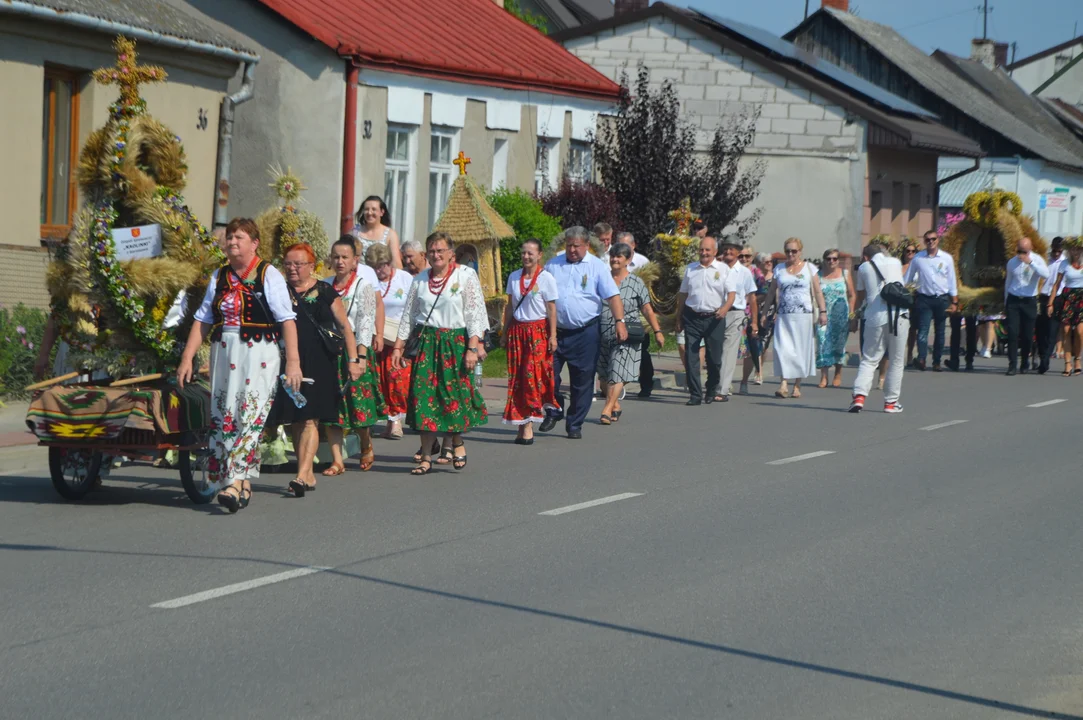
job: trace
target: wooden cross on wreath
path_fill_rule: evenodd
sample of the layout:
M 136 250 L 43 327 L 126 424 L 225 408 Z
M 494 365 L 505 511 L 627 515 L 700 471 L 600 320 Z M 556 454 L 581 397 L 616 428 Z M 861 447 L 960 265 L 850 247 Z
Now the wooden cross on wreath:
M 471 159 L 465 156 L 465 151 L 460 151 L 457 158 L 453 162 L 459 169 L 461 175 L 467 175 L 466 166 L 471 163 Z
M 140 105 L 139 85 L 144 83 L 161 82 L 168 76 L 163 68 L 158 66 L 138 66 L 135 42 L 123 36 L 118 36 L 114 42 L 114 47 L 117 53 L 117 62 L 115 66 L 94 71 L 93 78 L 102 85 L 119 85 L 121 98 L 119 109 L 122 114 L 134 114 Z

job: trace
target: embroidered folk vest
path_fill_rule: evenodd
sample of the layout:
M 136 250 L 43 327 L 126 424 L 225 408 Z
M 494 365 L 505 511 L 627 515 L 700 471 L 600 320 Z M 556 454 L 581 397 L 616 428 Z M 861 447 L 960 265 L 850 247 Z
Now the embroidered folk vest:
M 269 263 L 261 261 L 253 272 L 249 283 L 241 283 L 241 291 L 239 301 L 239 313 L 240 321 L 239 332 L 241 340 L 259 342 L 276 342 L 279 336 L 278 325 L 270 313 L 264 287 L 264 281 Z M 211 333 L 211 341 L 220 341 L 224 322 L 221 306 L 224 296 L 230 288 L 229 277 L 232 271 L 230 265 L 226 264 L 219 269 L 212 309 L 214 320 Z

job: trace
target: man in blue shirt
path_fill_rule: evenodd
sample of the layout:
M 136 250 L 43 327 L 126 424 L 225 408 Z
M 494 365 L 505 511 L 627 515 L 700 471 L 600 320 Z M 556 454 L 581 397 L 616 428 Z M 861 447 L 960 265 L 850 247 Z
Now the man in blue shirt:
M 604 303 L 608 303 L 616 323 L 617 341 L 627 341 L 623 305 L 608 265 L 588 253 L 588 231 L 578 225 L 565 231 L 565 253 L 549 261 L 544 269 L 556 278 L 559 297 L 557 301 L 557 349 L 554 356 L 555 394 L 559 411 L 549 410 L 540 427 L 541 432 L 551 430 L 560 418 L 565 418 L 567 435 L 571 439 L 582 439 L 581 428 L 591 404 L 600 344 L 600 317 Z M 569 370 L 570 398 L 567 406 L 561 388 L 561 372 L 566 363 Z

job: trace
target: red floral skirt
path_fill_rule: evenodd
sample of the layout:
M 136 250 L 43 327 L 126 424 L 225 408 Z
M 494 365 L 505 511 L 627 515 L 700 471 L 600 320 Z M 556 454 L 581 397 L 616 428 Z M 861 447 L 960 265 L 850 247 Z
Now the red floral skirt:
M 506 347 L 508 380 L 507 400 L 503 420 L 504 424 L 521 425 L 531 422 L 541 422 L 545 416 L 545 409 L 557 408 L 554 392 L 553 358 L 548 349 L 548 327 L 546 319 L 525 323 L 513 321 L 507 331 Z
M 401 369 L 393 367 L 391 360 L 394 343 L 386 342 L 379 356 L 379 371 L 381 392 L 387 408 L 387 416 L 389 420 L 402 422 L 407 410 L 410 387 L 411 369 L 411 361 L 407 359 L 405 368 Z

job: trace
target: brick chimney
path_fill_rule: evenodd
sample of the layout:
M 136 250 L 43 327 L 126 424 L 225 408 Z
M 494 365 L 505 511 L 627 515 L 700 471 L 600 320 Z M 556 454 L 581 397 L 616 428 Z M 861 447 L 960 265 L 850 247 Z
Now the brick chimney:
M 649 5 L 650 0 L 615 0 L 614 14 L 617 15 L 647 9 Z
M 849 0 L 822 0 L 822 8 L 832 8 L 842 12 L 849 12 Z
M 972 39 L 971 59 L 981 63 L 989 69 L 993 69 L 1003 66 L 1007 64 L 1008 50 L 1009 46 L 1008 43 L 997 42 L 987 39 Z

